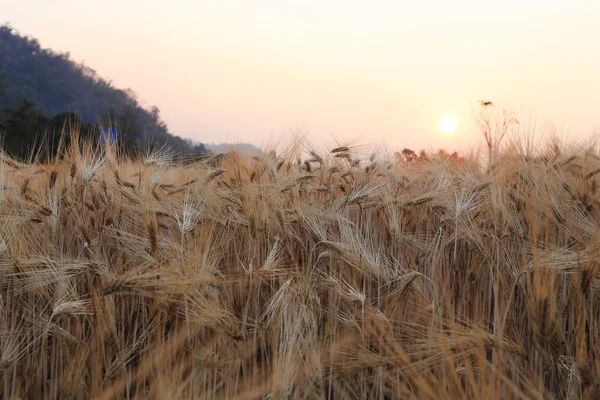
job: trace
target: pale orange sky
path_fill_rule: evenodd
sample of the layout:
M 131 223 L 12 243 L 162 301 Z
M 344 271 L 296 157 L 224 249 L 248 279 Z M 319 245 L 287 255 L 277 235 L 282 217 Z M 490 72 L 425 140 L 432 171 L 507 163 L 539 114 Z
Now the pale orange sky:
M 496 2 L 431 0 L 427 1 L 297 1 L 146 1 L 1 0 L 0 17 L 22 33 L 36 37 L 44 47 L 71 52 L 71 59 L 84 62 L 119 87 L 132 87 L 146 106 L 157 104 L 172 133 L 204 142 L 243 141 L 260 145 L 298 129 L 309 132 L 314 141 L 366 137 L 363 142 L 385 141 L 392 150 L 407 146 L 417 148 L 443 147 L 450 148 L 473 142 L 478 136 L 472 122 L 472 108 L 478 99 L 489 99 L 520 111 L 520 120 L 536 119 L 538 127 L 551 122 L 571 137 L 586 136 L 600 125 L 600 1 L 506 0 Z M 442 114 L 456 114 L 460 129 L 452 136 L 441 133 L 437 125 Z

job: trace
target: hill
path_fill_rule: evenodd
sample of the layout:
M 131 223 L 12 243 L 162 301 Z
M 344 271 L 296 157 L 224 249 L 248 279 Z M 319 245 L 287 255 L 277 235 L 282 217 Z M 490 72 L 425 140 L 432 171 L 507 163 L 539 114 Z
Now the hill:
M 72 60 L 69 53 L 58 53 L 50 49 L 42 48 L 37 39 L 21 35 L 9 25 L 0 25 L 0 122 L 0 127 L 6 131 L 6 142 L 21 152 L 34 142 L 34 136 L 46 135 L 67 119 L 76 118 L 77 123 L 96 128 L 97 124 L 117 126 L 121 140 L 144 148 L 152 141 L 162 144 L 167 143 L 183 153 L 200 152 L 207 152 L 203 145 L 192 146 L 183 139 L 172 134 L 160 116 L 160 109 L 154 105 L 149 111 L 141 106 L 133 90 L 116 88 L 108 81 L 97 74 L 92 68 Z M 17 127 L 21 130 L 15 131 L 8 128 Z M 15 123 L 15 119 L 20 119 L 21 123 Z
M 205 144 L 206 148 L 212 152 L 217 153 L 227 153 L 235 150 L 239 152 L 254 155 L 259 155 L 263 154 L 263 151 L 255 145 L 248 143 L 233 143 L 235 144 L 227 143 L 222 143 L 220 144 Z

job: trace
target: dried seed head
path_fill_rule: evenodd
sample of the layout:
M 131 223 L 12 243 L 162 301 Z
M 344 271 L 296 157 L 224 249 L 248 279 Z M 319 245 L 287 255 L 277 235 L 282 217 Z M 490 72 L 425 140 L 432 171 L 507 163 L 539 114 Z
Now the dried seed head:
M 20 188 L 20 191 L 21 195 L 25 195 L 27 193 L 29 184 L 30 182 L 30 178 L 26 178 L 22 184 Z
M 52 210 L 49 207 L 45 206 L 41 206 L 40 209 L 40 213 L 44 216 L 49 216 L 53 214 Z
M 149 215 L 146 222 L 146 227 L 151 248 L 151 253 L 153 257 L 156 257 L 158 253 L 158 231 L 157 222 L 155 216 Z
M 206 181 L 207 183 L 213 180 L 217 177 L 227 171 L 224 169 L 217 169 L 209 173 L 205 179 L 205 183 Z
M 59 173 L 55 170 L 53 170 L 50 175 L 49 182 L 49 188 L 51 189 L 55 186 L 58 174 Z
M 336 153 L 349 152 L 350 149 L 346 146 L 339 146 L 341 147 L 337 147 L 332 150 L 331 153 Z

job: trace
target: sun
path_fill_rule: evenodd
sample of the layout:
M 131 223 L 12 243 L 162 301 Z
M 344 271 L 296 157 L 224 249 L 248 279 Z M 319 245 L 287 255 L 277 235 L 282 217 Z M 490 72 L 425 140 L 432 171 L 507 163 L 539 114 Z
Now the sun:
M 440 118 L 439 123 L 439 127 L 441 131 L 447 134 L 451 134 L 455 132 L 458 126 L 458 121 L 456 117 L 452 115 L 445 115 Z

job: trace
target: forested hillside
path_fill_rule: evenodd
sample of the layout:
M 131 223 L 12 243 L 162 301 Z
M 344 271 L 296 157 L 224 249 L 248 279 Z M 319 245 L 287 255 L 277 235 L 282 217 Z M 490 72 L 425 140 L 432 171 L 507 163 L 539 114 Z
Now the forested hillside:
M 4 132 L 4 147 L 15 155 L 26 154 L 37 140 L 51 141 L 56 138 L 65 122 L 77 123 L 84 134 L 90 134 L 102 126 L 117 126 L 119 139 L 131 146 L 145 147 L 152 141 L 160 144 L 167 143 L 183 153 L 201 153 L 207 151 L 203 145 L 192 145 L 181 138 L 171 134 L 165 122 L 161 120 L 159 108 L 154 105 L 149 111 L 140 105 L 136 95 L 131 89 L 118 89 L 88 66 L 71 60 L 69 53 L 59 53 L 41 47 L 36 39 L 24 36 L 8 25 L 0 25 L 0 131 Z

